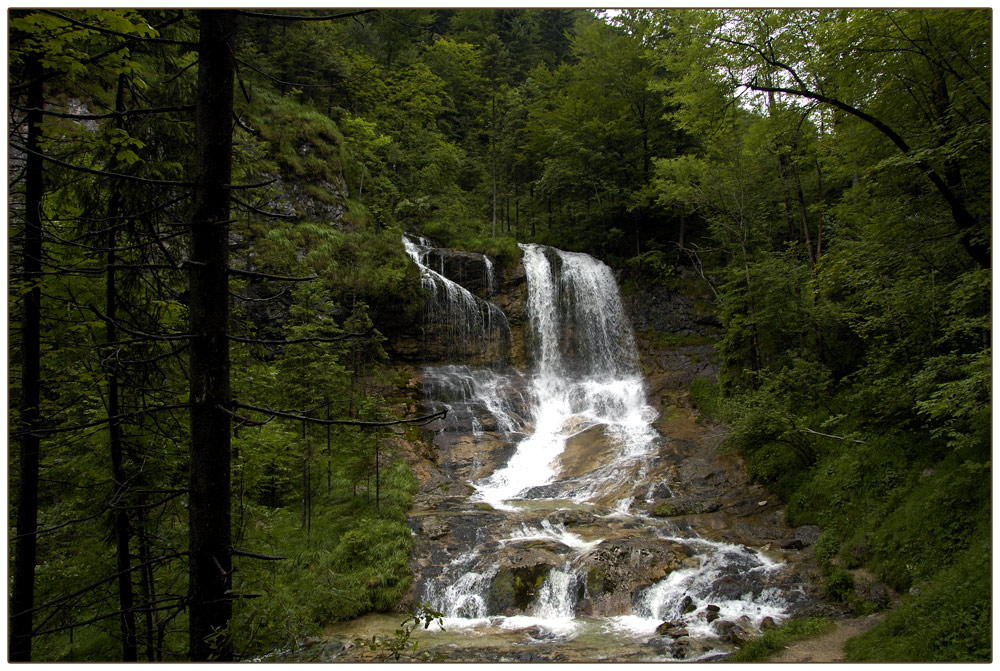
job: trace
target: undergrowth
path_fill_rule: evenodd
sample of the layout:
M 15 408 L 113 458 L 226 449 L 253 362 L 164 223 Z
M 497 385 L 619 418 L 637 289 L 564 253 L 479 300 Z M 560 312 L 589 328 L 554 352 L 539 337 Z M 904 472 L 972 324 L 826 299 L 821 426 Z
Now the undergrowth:
M 235 609 L 231 629 L 236 648 L 245 657 L 301 646 L 308 637 L 318 635 L 325 624 L 356 617 L 365 613 L 390 611 L 399 604 L 413 580 L 408 566 L 411 540 L 405 517 L 417 484 L 407 465 L 398 460 L 382 470 L 380 486 L 381 496 L 377 507 L 374 501 L 374 489 L 358 488 L 335 472 L 329 493 L 318 495 L 312 505 L 314 512 L 308 528 L 303 528 L 301 512 L 292 507 L 272 508 L 261 505 L 247 506 L 244 528 L 249 529 L 244 544 L 259 553 L 282 558 L 271 562 L 237 557 L 235 575 L 241 592 L 262 595 L 258 598 L 241 599 Z
M 690 389 L 690 398 L 702 414 L 730 425 L 726 444 L 742 456 L 751 479 L 765 485 L 785 501 L 789 525 L 817 524 L 824 530 L 813 551 L 825 576 L 824 592 L 829 600 L 846 604 L 856 614 L 870 613 L 886 604 L 870 603 L 857 593 L 850 570 L 864 567 L 902 597 L 899 605 L 883 622 L 847 646 L 852 661 L 984 661 L 991 658 L 991 462 L 957 450 L 949 450 L 918 430 L 886 429 L 876 433 L 850 430 L 850 422 L 842 417 L 838 429 L 824 427 L 821 413 L 801 404 L 790 409 L 775 404 L 765 390 L 726 398 L 710 380 L 695 380 Z M 795 426 L 817 427 L 828 436 L 806 435 Z M 834 409 L 839 399 L 833 398 L 828 404 Z
M 824 633 L 833 628 L 833 622 L 824 618 L 793 618 L 782 624 L 779 628 L 768 630 L 761 636 L 745 643 L 726 661 L 747 663 L 762 661 L 785 648 L 791 642 Z

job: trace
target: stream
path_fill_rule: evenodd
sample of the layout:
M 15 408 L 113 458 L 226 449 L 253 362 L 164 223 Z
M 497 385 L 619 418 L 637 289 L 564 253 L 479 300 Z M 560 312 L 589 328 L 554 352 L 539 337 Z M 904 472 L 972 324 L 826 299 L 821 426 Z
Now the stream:
M 485 259 L 482 298 L 446 276 L 442 253 L 427 240 L 403 238 L 407 252 L 421 270 L 421 280 L 431 296 L 425 314 L 425 332 L 449 339 L 453 361 L 423 367 L 419 375 L 425 405 L 449 413 L 426 428 L 434 449 L 434 465 L 426 470 L 411 517 L 415 579 L 412 598 L 443 614 L 443 623 L 413 632 L 422 652 L 446 661 L 692 661 L 722 658 L 744 641 L 781 622 L 814 601 L 803 587 L 796 544 L 786 551 L 776 542 L 755 547 L 726 539 L 712 504 L 680 514 L 665 509 L 685 499 L 685 443 L 656 428 L 660 412 L 650 404 L 636 342 L 611 269 L 594 257 L 533 244 L 520 244 L 526 289 L 521 326 L 489 299 L 499 290 L 492 263 Z M 331 639 L 347 642 L 333 657 L 345 661 L 365 658 L 351 640 L 389 636 L 400 625 L 401 615 L 373 615 L 328 629 Z M 768 501 L 740 500 L 748 520 L 759 522 Z M 768 507 L 771 537 L 789 533 L 780 527 L 780 511 Z M 512 365 L 511 342 L 523 341 L 523 365 Z

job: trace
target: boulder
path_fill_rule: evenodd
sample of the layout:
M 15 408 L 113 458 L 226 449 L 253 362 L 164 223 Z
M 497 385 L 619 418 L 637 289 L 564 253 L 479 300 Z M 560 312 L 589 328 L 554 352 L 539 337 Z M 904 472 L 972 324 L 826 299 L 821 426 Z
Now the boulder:
M 661 636 L 665 636 L 673 638 L 678 638 L 688 636 L 688 632 L 682 621 L 665 621 L 656 628 L 656 633 Z
M 689 637 L 677 638 L 673 643 L 671 653 L 675 659 L 690 659 L 699 657 L 713 649 L 710 643 L 699 639 L 693 639 Z
M 588 428 L 572 436 L 567 440 L 565 448 L 558 457 L 560 478 L 565 479 L 582 475 L 595 469 L 613 462 L 619 456 L 621 445 L 607 434 L 605 425 L 600 424 Z
M 555 542 L 539 541 L 517 545 L 508 545 L 501 549 L 498 556 L 500 567 L 492 579 L 486 599 L 489 612 L 510 615 L 528 612 L 531 606 L 537 598 L 546 579 L 553 568 L 561 568 L 565 562 L 562 554 L 566 548 Z
M 519 567 L 505 566 L 500 568 L 493 578 L 487 595 L 488 612 L 512 615 L 526 612 L 537 596 L 552 566 L 541 563 L 532 565 Z
M 687 551 L 683 545 L 662 539 L 626 536 L 628 537 L 604 540 L 582 560 L 581 567 L 585 572 L 587 597 L 591 599 L 595 616 L 613 616 L 631 613 L 634 595 L 676 569 L 687 556 Z
M 745 623 L 729 620 L 718 620 L 713 625 L 721 638 L 735 644 L 742 644 L 754 637 L 753 631 Z

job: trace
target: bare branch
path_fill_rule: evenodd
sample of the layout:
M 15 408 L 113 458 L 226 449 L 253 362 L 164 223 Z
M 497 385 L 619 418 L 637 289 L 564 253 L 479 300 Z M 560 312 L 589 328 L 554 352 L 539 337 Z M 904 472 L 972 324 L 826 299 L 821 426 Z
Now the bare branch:
M 290 215 L 281 213 L 266 211 L 255 206 L 249 204 L 237 198 L 231 196 L 231 200 L 236 204 L 255 213 L 266 217 L 289 220 L 293 220 L 297 218 L 297 216 L 293 214 Z
M 448 413 L 446 409 L 427 415 L 415 418 L 377 422 L 353 420 L 329 419 L 319 419 L 282 411 L 236 402 L 235 406 L 244 409 L 286 419 L 293 419 L 310 423 L 324 425 L 337 425 L 367 427 L 380 427 L 404 424 L 427 423 L 436 419 L 445 417 Z
M 375 329 L 373 327 L 363 333 L 349 333 L 338 336 L 326 337 L 306 337 L 291 339 L 273 340 L 248 338 L 231 335 L 227 337 L 232 341 L 251 344 L 274 345 L 283 345 L 309 343 L 325 343 L 342 342 L 347 340 L 365 338 L 371 336 Z
M 179 181 L 150 179 L 126 174 L 104 171 L 77 165 L 60 160 L 40 152 L 36 152 L 11 142 L 10 146 L 18 151 L 37 156 L 47 161 L 72 170 L 95 175 L 121 179 L 135 182 L 160 186 L 169 186 L 192 187 L 194 183 Z
M 858 444 L 865 444 L 865 441 L 839 436 L 819 432 L 806 428 L 797 429 L 801 432 L 828 438 L 844 441 L 852 442 Z
M 254 18 L 283 21 L 327 21 L 336 20 L 358 16 L 376 11 L 372 9 L 360 10 L 329 15 L 312 16 L 306 15 L 287 15 L 258 12 L 247 10 L 237 10 L 238 15 Z
M 157 341 L 166 341 L 189 340 L 199 337 L 203 334 L 169 334 L 165 335 L 161 334 L 148 333 L 131 329 L 104 315 L 94 306 L 90 304 L 89 308 L 99 319 L 113 325 L 124 332 L 137 337 Z
M 48 109 L 36 110 L 26 107 L 15 105 L 11 106 L 17 109 L 26 112 L 39 111 L 46 116 L 76 120 L 99 120 L 117 118 L 125 118 L 133 116 L 146 115 L 173 112 L 188 112 L 193 111 L 194 105 L 171 106 L 155 108 L 145 108 L 112 112 L 101 114 L 80 114 L 57 112 Z
M 181 557 L 186 556 L 187 552 L 177 552 L 152 559 L 140 564 L 135 565 L 131 567 L 126 571 L 118 572 L 99 581 L 89 585 L 73 593 L 61 596 L 51 601 L 32 608 L 28 612 L 37 612 L 60 604 L 72 599 L 111 581 L 115 580 L 124 573 L 139 570 L 148 566 Z
M 162 405 L 104 418 L 83 424 L 50 428 L 38 428 L 10 433 L 11 437 L 18 438 L 24 435 L 35 435 L 43 437 L 55 434 L 81 430 L 107 424 L 111 422 L 152 413 L 169 410 L 186 409 L 190 407 L 190 403 L 180 403 Z
M 287 557 L 275 556 L 271 556 L 253 553 L 232 549 L 231 551 L 231 555 L 251 558 L 268 561 L 279 561 L 287 559 Z
M 254 278 L 275 280 L 279 281 L 296 282 L 310 281 L 319 278 L 315 275 L 304 277 L 294 277 L 263 273 L 255 271 L 251 271 L 232 268 L 227 269 L 230 274 Z

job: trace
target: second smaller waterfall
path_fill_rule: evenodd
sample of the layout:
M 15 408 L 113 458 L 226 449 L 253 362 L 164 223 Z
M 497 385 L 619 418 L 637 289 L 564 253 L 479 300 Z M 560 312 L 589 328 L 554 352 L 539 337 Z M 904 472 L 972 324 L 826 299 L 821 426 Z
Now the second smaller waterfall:
M 424 313 L 424 334 L 435 338 L 440 342 L 449 343 L 451 354 L 460 359 L 479 357 L 491 362 L 504 362 L 509 355 L 511 335 L 507 317 L 501 309 L 492 303 L 475 295 L 461 285 L 445 276 L 443 257 L 438 256 L 439 270 L 431 268 L 431 253 L 437 250 L 430 242 L 422 238 L 414 240 L 404 236 L 403 242 L 406 253 L 420 269 L 421 286 L 430 292 L 430 299 Z M 487 293 L 492 294 L 495 278 L 492 263 L 488 258 L 482 256 Z

